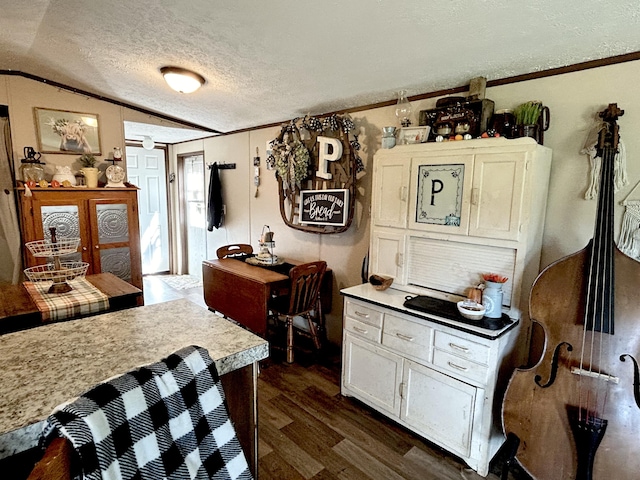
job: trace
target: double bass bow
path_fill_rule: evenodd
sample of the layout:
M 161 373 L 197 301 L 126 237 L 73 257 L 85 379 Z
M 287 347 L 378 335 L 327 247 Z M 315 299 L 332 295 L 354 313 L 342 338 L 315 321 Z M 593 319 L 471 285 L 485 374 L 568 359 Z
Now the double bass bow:
M 614 244 L 614 163 L 619 141 L 618 117 L 625 113 L 611 103 L 600 115 L 603 121 L 597 149 L 602 161 L 599 198 L 593 237 L 585 248 L 553 263 L 542 271 L 532 286 L 529 303 L 530 317 L 542 327 L 545 339 L 542 356 L 532 368 L 515 370 L 508 384 L 502 404 L 502 417 L 505 434 L 519 439 L 516 461 L 537 480 L 628 480 L 640 478 L 640 376 L 638 363 L 640 359 L 640 263 L 620 252 Z

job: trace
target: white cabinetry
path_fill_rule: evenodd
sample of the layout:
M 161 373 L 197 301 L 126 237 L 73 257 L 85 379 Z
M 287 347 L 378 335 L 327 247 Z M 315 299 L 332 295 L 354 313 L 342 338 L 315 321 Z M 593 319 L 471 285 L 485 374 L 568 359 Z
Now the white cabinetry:
M 392 289 L 379 293 L 366 284 L 345 289 L 343 353 L 342 394 L 355 397 L 427 439 L 454 453 L 485 477 L 488 472 L 489 462 L 501 444 L 504 438 L 491 419 L 498 414 L 505 378 L 499 376 L 498 371 L 510 364 L 517 332 L 516 323 L 497 331 L 482 332 L 473 326 L 440 323 L 441 319 L 413 312 L 401 307 L 405 295 Z
M 469 220 L 469 235 L 481 237 L 514 240 L 518 240 L 520 234 L 528 222 L 524 199 L 525 174 L 534 156 L 526 152 L 513 152 L 505 153 L 495 152 L 475 155 L 471 204 Z M 530 207 L 527 201 L 526 208 Z
M 500 138 L 467 141 L 404 145 L 378 151 L 374 158 L 372 212 L 369 272 L 395 277 L 393 288 L 429 295 L 435 292 L 464 297 L 467 288 L 480 282 L 482 272 L 498 273 L 510 278 L 504 288 L 504 312 L 519 319 L 526 303 L 529 289 L 538 272 L 552 152 L 529 138 L 510 140 Z
M 498 421 L 503 391 L 513 368 L 525 360 L 530 326 L 525 314 L 529 289 L 538 272 L 552 152 L 531 139 L 506 140 L 502 138 L 398 146 L 378 151 L 374 157 L 369 272 L 395 277 L 391 288 L 381 293 L 367 284 L 341 290 L 345 297 L 344 320 L 342 394 L 355 397 L 427 439 L 456 454 L 485 477 L 488 472 L 489 462 L 504 440 Z M 499 330 L 488 330 L 432 314 L 425 314 L 403 307 L 406 294 L 420 294 L 454 302 L 465 297 L 468 289 L 482 281 L 481 273 L 498 273 L 510 279 L 503 287 L 503 310 L 513 322 Z
M 403 228 L 407 225 L 407 210 L 409 195 L 410 158 L 390 156 L 392 157 L 382 159 L 375 164 L 375 175 L 376 181 L 374 185 L 373 204 L 373 220 L 376 225 Z

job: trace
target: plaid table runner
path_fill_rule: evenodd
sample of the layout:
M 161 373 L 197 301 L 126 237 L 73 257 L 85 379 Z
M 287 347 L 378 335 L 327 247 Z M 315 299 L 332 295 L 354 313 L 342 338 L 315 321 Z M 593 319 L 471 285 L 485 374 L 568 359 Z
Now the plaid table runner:
M 59 406 L 48 419 L 43 434 L 46 441 L 61 435 L 69 440 L 81 458 L 82 478 L 88 480 L 146 480 L 229 479 L 252 480 L 251 473 L 229 417 L 224 394 L 215 364 L 205 349 L 190 345 L 174 353 L 159 362 L 132 371 L 99 384 L 70 403 Z
M 107 296 L 84 278 L 67 281 L 73 289 L 67 293 L 47 294 L 52 282 L 23 282 L 24 286 L 41 313 L 43 322 L 61 320 L 104 311 L 109 309 L 109 301 Z

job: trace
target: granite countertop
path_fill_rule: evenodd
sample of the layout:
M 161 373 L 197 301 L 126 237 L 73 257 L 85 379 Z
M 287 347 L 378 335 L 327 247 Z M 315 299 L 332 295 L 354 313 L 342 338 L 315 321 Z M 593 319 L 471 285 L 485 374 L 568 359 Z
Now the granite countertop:
M 220 376 L 268 357 L 268 345 L 267 341 L 194 303 L 182 299 L 174 301 L 145 306 L 64 322 L 56 323 L 0 336 L 0 458 L 16 453 L 32 446 L 42 428 L 42 422 L 56 406 L 77 396 L 100 382 L 143 365 L 154 363 L 185 346 L 196 345 L 207 349 L 214 361 Z

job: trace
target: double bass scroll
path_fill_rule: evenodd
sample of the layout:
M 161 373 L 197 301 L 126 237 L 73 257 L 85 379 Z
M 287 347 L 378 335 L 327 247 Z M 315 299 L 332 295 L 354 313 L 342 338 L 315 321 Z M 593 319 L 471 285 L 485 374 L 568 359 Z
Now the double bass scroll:
M 555 262 L 542 271 L 532 286 L 529 305 L 530 317 L 543 328 L 545 339 L 543 353 L 536 365 L 528 369 L 516 369 L 508 385 L 502 407 L 504 434 L 517 437 L 520 443 L 515 458 L 527 472 L 538 480 L 633 480 L 640 479 L 640 376 L 638 365 L 640 354 L 640 264 L 618 250 L 614 242 L 614 210 L 613 171 L 619 136 L 617 119 L 625 113 L 613 104 L 599 114 L 603 121 L 598 144 L 598 153 L 602 160 L 600 187 L 593 237 L 585 248 Z

